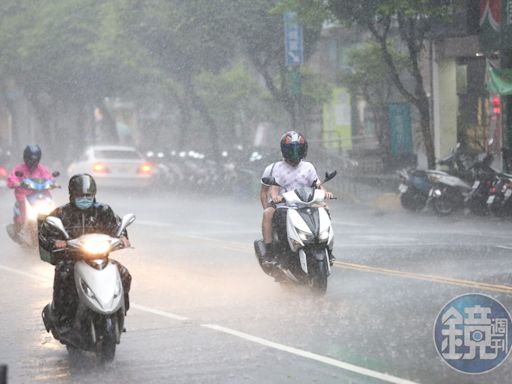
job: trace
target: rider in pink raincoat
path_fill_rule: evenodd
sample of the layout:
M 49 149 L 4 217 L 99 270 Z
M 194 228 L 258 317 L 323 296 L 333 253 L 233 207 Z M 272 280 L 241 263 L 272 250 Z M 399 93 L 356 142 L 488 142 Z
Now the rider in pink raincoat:
M 27 145 L 23 154 L 24 163 L 17 165 L 12 171 L 8 177 L 7 184 L 9 188 L 15 189 L 15 197 L 20 211 L 19 215 L 14 217 L 14 225 L 15 233 L 18 234 L 25 220 L 25 197 L 31 192 L 20 185 L 25 178 L 37 178 L 52 179 L 52 175 L 46 167 L 39 164 L 42 153 L 40 147 L 37 145 Z M 16 176 L 16 172 L 21 172 L 24 176 Z

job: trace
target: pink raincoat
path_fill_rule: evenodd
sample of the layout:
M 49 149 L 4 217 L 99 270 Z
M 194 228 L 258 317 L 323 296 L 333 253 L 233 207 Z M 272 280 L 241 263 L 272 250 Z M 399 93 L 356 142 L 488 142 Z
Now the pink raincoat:
M 15 197 L 20 206 L 21 215 L 16 218 L 17 222 L 23 223 L 25 219 L 25 197 L 30 194 L 30 191 L 18 185 L 26 178 L 36 178 L 53 179 L 52 175 L 48 169 L 44 166 L 40 164 L 31 172 L 25 163 L 21 163 L 13 169 L 8 177 L 7 182 L 7 187 L 15 189 Z M 19 177 L 14 174 L 18 171 L 22 172 L 24 176 Z

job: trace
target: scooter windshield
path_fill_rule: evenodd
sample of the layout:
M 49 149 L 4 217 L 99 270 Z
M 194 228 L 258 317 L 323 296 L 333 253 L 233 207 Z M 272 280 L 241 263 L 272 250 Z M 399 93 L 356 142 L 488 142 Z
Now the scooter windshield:
M 50 189 L 53 182 L 52 180 L 48 180 L 43 178 L 36 178 L 32 179 L 28 178 L 24 180 L 24 182 L 28 188 L 33 190 L 40 191 Z
M 308 203 L 312 201 L 314 197 L 315 189 L 310 187 L 301 187 L 303 188 L 296 189 L 295 192 L 301 201 Z

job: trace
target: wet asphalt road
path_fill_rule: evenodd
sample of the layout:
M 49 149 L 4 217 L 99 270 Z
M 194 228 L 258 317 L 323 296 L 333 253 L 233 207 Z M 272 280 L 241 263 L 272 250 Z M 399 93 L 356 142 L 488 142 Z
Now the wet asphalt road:
M 433 343 L 432 329 L 435 318 L 446 302 L 461 294 L 475 292 L 491 295 L 512 311 L 512 223 L 502 220 L 488 220 L 460 215 L 448 218 L 438 218 L 428 214 L 414 215 L 399 211 L 377 212 L 371 208 L 336 202 L 330 204 L 334 223 L 337 261 L 325 297 L 317 298 L 300 288 L 284 289 L 260 271 L 252 252 L 252 241 L 259 233 L 261 211 L 256 200 L 218 198 L 207 200 L 201 195 L 188 196 L 154 194 L 144 196 L 104 191 L 98 198 L 109 203 L 119 215 L 134 211 L 138 219 L 129 230 L 134 249 L 120 251 L 113 256 L 127 266 L 133 275 L 132 307 L 126 320 L 127 333 L 123 334 L 113 365 L 99 366 L 91 355 L 85 354 L 77 361 L 70 360 L 64 347 L 45 332 L 40 316 L 41 310 L 51 297 L 53 267 L 40 261 L 36 253 L 21 249 L 9 240 L 3 228 L 9 222 L 12 202 L 11 194 L 0 193 L 0 209 L 5 213 L 0 220 L 0 363 L 9 364 L 9 383 L 364 383 L 507 383 L 512 375 L 511 358 L 493 372 L 477 376 L 469 376 L 453 371 L 438 356 Z M 55 196 L 62 203 L 67 196 L 61 190 Z

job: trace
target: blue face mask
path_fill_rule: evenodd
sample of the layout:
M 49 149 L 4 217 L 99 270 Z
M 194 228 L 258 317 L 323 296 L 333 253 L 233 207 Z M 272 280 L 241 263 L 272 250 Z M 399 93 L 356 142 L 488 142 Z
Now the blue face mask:
M 94 201 L 94 197 L 82 197 L 74 199 L 74 202 L 77 208 L 84 210 L 89 208 L 93 205 Z

